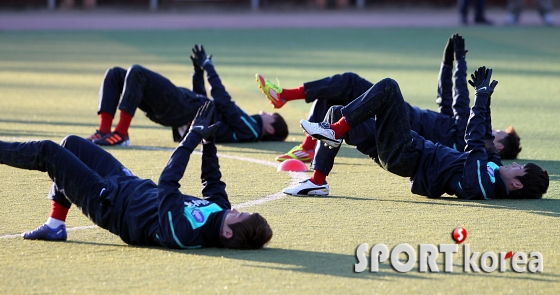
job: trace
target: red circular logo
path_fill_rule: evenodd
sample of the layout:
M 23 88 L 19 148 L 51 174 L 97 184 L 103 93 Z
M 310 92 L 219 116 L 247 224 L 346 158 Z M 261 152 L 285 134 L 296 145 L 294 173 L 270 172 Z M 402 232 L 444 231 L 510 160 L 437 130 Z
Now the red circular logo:
M 459 244 L 466 240 L 467 236 L 467 232 L 465 228 L 459 227 L 460 228 L 456 228 L 452 233 L 452 237 L 454 241 L 458 244 Z

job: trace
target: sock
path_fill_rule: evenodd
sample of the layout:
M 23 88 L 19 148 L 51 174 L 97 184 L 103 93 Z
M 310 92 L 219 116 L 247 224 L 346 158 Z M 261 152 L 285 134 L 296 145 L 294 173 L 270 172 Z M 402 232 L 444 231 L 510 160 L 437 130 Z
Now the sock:
M 49 217 L 45 223 L 47 226 L 53 229 L 55 229 L 59 227 L 61 225 L 65 225 L 65 222 L 51 217 Z
M 316 170 L 314 170 L 313 174 L 310 179 L 310 181 L 316 185 L 322 185 L 326 183 L 326 174 L 323 173 L 323 172 Z
M 69 208 L 63 206 L 53 200 L 51 200 L 51 210 L 50 217 L 53 218 L 54 218 L 63 222 L 65 221 L 69 210 Z
M 316 149 L 315 148 L 316 142 L 316 140 L 311 137 L 307 135 L 307 132 L 304 140 L 302 144 L 302 146 L 303 150 L 307 150 L 307 151 Z
M 296 88 L 284 88 L 282 89 L 282 93 L 279 94 L 280 98 L 281 98 L 287 101 L 302 99 L 306 98 L 304 89 L 303 85 Z
M 105 112 L 100 112 L 99 115 L 100 124 L 99 125 L 99 131 L 100 131 L 106 134 L 111 132 L 112 121 L 113 121 L 114 116 L 109 113 Z
M 53 200 L 51 202 L 51 211 L 50 216 L 45 223 L 48 226 L 52 228 L 56 228 L 65 223 L 66 218 L 69 210 L 69 208 L 63 206 L 57 203 Z
M 115 132 L 119 133 L 120 135 L 127 136 L 128 134 L 128 130 L 130 126 L 133 116 L 129 114 L 122 110 L 121 110 L 120 114 L 120 118 L 118 123 L 115 129 Z
M 335 132 L 335 136 L 336 138 L 340 138 L 347 132 L 352 128 L 348 125 L 348 124 L 345 119 L 345 117 L 342 117 L 340 120 L 330 125 L 331 129 Z

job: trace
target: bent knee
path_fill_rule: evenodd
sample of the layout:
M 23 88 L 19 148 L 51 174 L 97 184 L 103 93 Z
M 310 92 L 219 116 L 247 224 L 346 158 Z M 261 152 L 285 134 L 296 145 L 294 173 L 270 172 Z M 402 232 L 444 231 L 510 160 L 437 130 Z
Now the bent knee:
M 66 147 L 78 144 L 79 143 L 81 143 L 88 140 L 83 138 L 76 135 L 68 135 L 61 141 L 60 146 Z
M 399 88 L 398 84 L 394 79 L 390 78 L 384 78 L 377 83 L 380 84 L 384 86 L 384 88 Z
M 133 64 L 133 65 L 129 67 L 127 71 L 128 73 L 128 75 L 144 71 L 146 69 L 140 65 L 136 64 Z

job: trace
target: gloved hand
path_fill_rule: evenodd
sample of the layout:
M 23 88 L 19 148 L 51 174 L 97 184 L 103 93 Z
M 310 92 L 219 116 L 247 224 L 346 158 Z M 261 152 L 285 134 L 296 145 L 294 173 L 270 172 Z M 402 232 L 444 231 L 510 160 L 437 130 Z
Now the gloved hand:
M 469 84 L 474 87 L 476 95 L 482 94 L 486 94 L 490 97 L 499 81 L 494 80 L 490 83 L 492 73 L 492 69 L 490 68 L 487 69 L 484 65 L 476 70 L 471 76 L 471 80 L 468 81 Z
M 190 58 L 193 64 L 194 72 L 197 73 L 203 73 L 204 71 L 196 62 L 194 58 L 192 57 L 194 56 L 190 56 Z
M 444 50 L 443 57 L 443 63 L 446 65 L 453 65 L 454 51 L 454 45 L 453 38 L 449 38 Z
M 202 69 L 204 69 L 204 66 L 208 64 L 212 64 L 212 59 L 211 61 L 212 56 L 207 56 L 204 49 L 203 45 L 197 46 L 199 45 L 195 45 L 192 50 L 192 53 L 191 58 L 194 64 L 195 64 Z
M 207 101 L 204 105 L 199 108 L 193 120 L 188 133 L 195 133 L 199 135 L 204 139 L 208 139 L 212 137 L 215 133 L 219 127 L 221 123 L 217 122 L 213 123 L 214 107 L 215 109 L 213 102 Z
M 465 59 L 467 51 L 469 50 L 465 50 L 465 41 L 463 37 L 458 34 L 454 34 L 453 36 L 454 56 L 455 60 L 464 59 Z

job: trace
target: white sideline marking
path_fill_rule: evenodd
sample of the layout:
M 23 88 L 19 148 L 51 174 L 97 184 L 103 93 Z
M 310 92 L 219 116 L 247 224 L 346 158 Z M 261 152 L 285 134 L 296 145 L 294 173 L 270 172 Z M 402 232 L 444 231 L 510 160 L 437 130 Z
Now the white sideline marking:
M 284 198 L 289 196 L 281 192 L 277 192 L 270 195 L 259 199 L 238 204 L 231 207 L 237 209 L 247 207 L 249 207 Z M 277 167 L 278 163 L 274 162 L 267 161 L 248 158 L 218 153 L 218 157 L 233 159 L 250 162 L 273 167 Z M 306 174 L 302 172 L 287 172 L 290 177 L 289 187 L 297 185 L 300 182 L 308 178 Z M 163 148 L 144 146 L 130 146 L 137 149 L 156 150 L 168 150 L 172 151 L 175 149 L 169 148 Z M 95 225 L 90 225 L 88 226 L 82 226 L 67 228 L 67 231 L 86 230 L 84 229 L 99 228 Z M 21 237 L 21 234 L 14 234 L 12 235 L 8 235 L 0 236 L 0 239 L 15 238 Z M 193 154 L 201 154 L 201 152 L 193 151 Z

